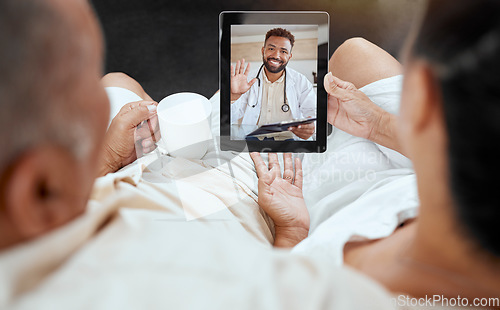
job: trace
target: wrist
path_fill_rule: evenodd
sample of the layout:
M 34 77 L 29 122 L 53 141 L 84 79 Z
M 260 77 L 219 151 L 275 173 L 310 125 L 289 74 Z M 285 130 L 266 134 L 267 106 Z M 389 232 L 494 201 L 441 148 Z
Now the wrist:
M 116 172 L 119 168 L 120 170 L 120 162 L 115 153 L 110 147 L 106 145 L 103 150 L 101 161 L 100 170 L 99 168 L 98 176 L 103 176 L 109 173 L 111 173 Z
M 381 145 L 397 151 L 401 152 L 397 135 L 397 116 L 385 111 L 381 111 L 379 117 L 378 117 L 371 134 L 369 140 Z
M 289 248 L 293 247 L 307 237 L 309 232 L 309 228 L 307 227 L 296 226 L 292 227 L 275 226 L 275 234 L 274 247 Z
M 231 93 L 230 96 L 230 100 L 233 102 L 237 100 L 241 97 L 241 94 L 239 94 Z

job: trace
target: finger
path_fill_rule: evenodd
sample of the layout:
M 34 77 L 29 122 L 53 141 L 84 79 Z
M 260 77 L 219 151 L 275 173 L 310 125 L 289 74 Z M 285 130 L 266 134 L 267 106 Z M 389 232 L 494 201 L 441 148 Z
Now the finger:
M 150 124 L 149 124 L 153 132 L 155 132 L 159 130 L 159 123 L 158 116 L 157 114 L 152 117 L 148 119 L 148 120 Z
M 156 105 L 152 104 L 148 105 L 140 105 L 135 107 L 128 112 L 121 115 L 121 121 L 129 128 L 134 128 L 138 126 L 142 122 L 156 115 Z M 147 124 L 142 128 L 148 128 Z
M 267 209 L 269 205 L 270 200 L 272 200 L 272 189 L 271 185 L 274 181 L 276 177 L 276 175 L 270 171 L 268 171 L 263 175 L 259 178 L 258 185 L 258 194 L 259 204 L 267 213 Z
M 246 60 L 242 59 L 240 68 L 239 73 L 239 74 L 243 74 L 244 72 L 245 65 L 245 61 Z
M 306 140 L 310 138 L 313 134 L 312 132 L 298 132 L 293 134 L 297 135 L 296 136 L 304 140 Z
M 136 108 L 138 106 L 143 102 L 146 104 L 144 105 L 153 104 L 157 104 L 156 102 L 152 101 L 144 101 L 140 100 L 142 101 L 137 101 L 128 103 L 123 106 L 120 110 L 115 117 L 125 114 Z
M 157 114 L 155 115 L 149 119 L 148 120 L 150 124 L 150 128 L 149 126 L 150 131 L 152 130 L 155 143 L 159 141 L 161 137 L 160 127 L 159 124 L 158 116 Z
M 296 128 L 292 129 L 292 132 L 297 135 L 302 134 L 313 134 L 314 132 L 314 128 Z
M 315 127 L 314 124 L 306 124 L 304 125 L 300 125 L 296 127 L 293 127 L 293 132 L 297 132 L 312 133 L 315 131 Z
M 265 174 L 269 171 L 267 167 L 260 154 L 256 152 L 253 152 L 249 154 L 252 159 L 256 168 L 257 175 L 259 179 Z
M 160 127 L 157 127 L 154 133 L 155 143 L 159 141 L 161 138 L 161 132 L 159 128 Z
M 241 65 L 240 61 L 238 60 L 236 64 L 235 73 L 235 75 L 239 74 L 240 69 L 240 65 Z
M 153 141 L 156 142 L 155 135 L 155 130 L 152 125 L 150 119 L 148 119 L 147 122 L 148 128 L 151 135 Z
M 148 138 L 152 137 L 151 136 L 147 127 L 148 126 L 143 123 L 141 123 L 136 129 L 135 136 L 135 140 L 137 141 L 142 140 Z
M 159 128 L 157 119 L 157 115 L 155 115 L 155 116 L 142 122 L 137 126 L 136 131 L 136 140 L 146 139 L 147 138 L 151 138 L 155 144 L 158 140 L 157 141 L 157 136 L 159 133 Z
M 284 155 L 283 153 L 284 167 L 283 179 L 291 183 L 292 185 L 293 181 L 293 178 L 294 174 L 293 169 L 293 165 L 292 154 L 290 153 L 285 153 Z
M 131 102 L 130 105 L 132 108 L 133 109 L 139 106 L 144 106 L 153 105 L 157 106 L 158 104 L 158 103 L 152 100 L 139 100 L 141 101 Z
M 268 157 L 269 165 L 269 170 L 274 169 L 272 168 L 277 168 L 278 171 L 280 171 L 280 168 L 278 159 L 278 155 L 275 153 L 269 153 Z
M 157 139 L 157 138 L 159 134 L 159 129 L 153 129 L 148 125 L 148 121 L 147 120 L 142 122 L 138 127 L 137 125 L 135 136 L 136 136 L 136 140 L 149 139 L 147 138 L 157 140 L 153 142 L 156 142 L 160 139 Z
M 277 166 L 273 166 L 273 167 L 270 171 L 269 169 L 269 174 L 270 172 L 272 176 L 272 180 L 273 180 L 277 178 L 281 178 L 281 171 L 279 167 L 279 165 Z
M 314 123 L 309 123 L 311 124 L 304 124 L 297 126 L 298 129 L 305 130 L 314 130 L 315 126 Z
M 231 77 L 234 77 L 235 75 L 235 69 L 233 65 L 231 65 L 230 68 L 231 71 L 230 72 Z
M 247 77 L 248 76 L 250 69 L 250 63 L 248 63 L 246 69 L 244 73 Z
M 153 146 L 154 144 L 153 140 L 151 139 L 146 139 L 142 140 L 142 144 L 141 142 L 143 148 L 145 149 Z
M 155 148 L 155 146 L 149 146 L 151 147 L 142 148 L 142 153 L 145 154 L 152 152 Z
M 153 146 L 148 147 L 149 152 L 150 152 L 156 149 L 157 147 L 157 145 L 155 144 L 151 145 Z
M 303 173 L 301 160 L 298 158 L 296 158 L 295 161 L 295 170 L 294 185 L 301 189 L 302 189 L 303 181 Z
M 292 131 L 295 135 L 296 136 L 302 139 L 306 140 L 310 138 L 314 133 L 314 131 L 308 130 L 297 129 L 297 130 Z
M 143 152 L 145 153 L 149 153 L 155 150 L 156 148 L 157 150 L 157 146 L 155 145 L 152 146 L 147 148 L 143 148 Z

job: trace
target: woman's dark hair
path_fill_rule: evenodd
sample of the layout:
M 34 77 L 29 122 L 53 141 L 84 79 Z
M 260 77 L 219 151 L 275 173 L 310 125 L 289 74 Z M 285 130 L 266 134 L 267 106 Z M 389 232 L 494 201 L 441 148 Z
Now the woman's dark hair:
M 444 113 L 448 138 L 450 185 L 456 211 L 462 230 L 484 249 L 496 256 L 500 256 L 500 235 L 498 229 L 500 221 L 500 198 L 495 195 L 500 192 L 500 9 L 500 1 L 496 0 L 430 0 L 420 30 L 413 47 L 413 56 L 428 61 L 442 92 Z

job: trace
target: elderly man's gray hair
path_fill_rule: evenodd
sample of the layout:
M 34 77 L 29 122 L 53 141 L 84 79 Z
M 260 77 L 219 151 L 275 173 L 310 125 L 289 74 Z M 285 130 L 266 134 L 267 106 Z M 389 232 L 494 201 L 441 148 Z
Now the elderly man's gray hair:
M 2 149 L 0 156 L 0 171 L 2 171 L 22 153 L 39 144 L 47 142 L 58 144 L 84 157 L 90 141 L 85 131 L 86 120 L 80 119 L 79 108 L 71 103 L 68 94 L 75 85 L 80 71 L 85 69 L 81 61 L 81 43 L 74 33 L 74 29 L 54 7 L 50 2 L 42 0 L 1 0 L 0 5 L 0 143 Z

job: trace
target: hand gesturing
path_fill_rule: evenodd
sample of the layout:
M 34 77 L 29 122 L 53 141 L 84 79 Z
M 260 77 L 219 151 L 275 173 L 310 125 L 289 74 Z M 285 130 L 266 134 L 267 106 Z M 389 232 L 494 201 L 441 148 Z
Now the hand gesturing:
M 293 162 L 291 153 L 283 154 L 284 164 L 284 172 L 282 178 L 277 154 L 269 153 L 269 168 L 264 162 L 259 153 L 250 153 L 251 157 L 254 162 L 259 180 L 258 183 L 258 202 L 260 206 L 274 221 L 276 234 L 275 239 L 275 246 L 282 247 L 290 247 L 295 245 L 306 237 L 308 233 L 310 222 L 309 214 L 302 193 L 302 170 L 301 161 L 297 158 L 295 162 L 295 175 L 293 169 Z
M 236 64 L 236 70 L 231 64 L 231 100 L 237 100 L 242 95 L 248 91 L 251 87 L 258 79 L 255 78 L 248 82 L 248 76 L 250 68 L 250 64 L 247 65 L 245 70 L 245 61 L 243 58 L 240 63 L 239 59 Z

